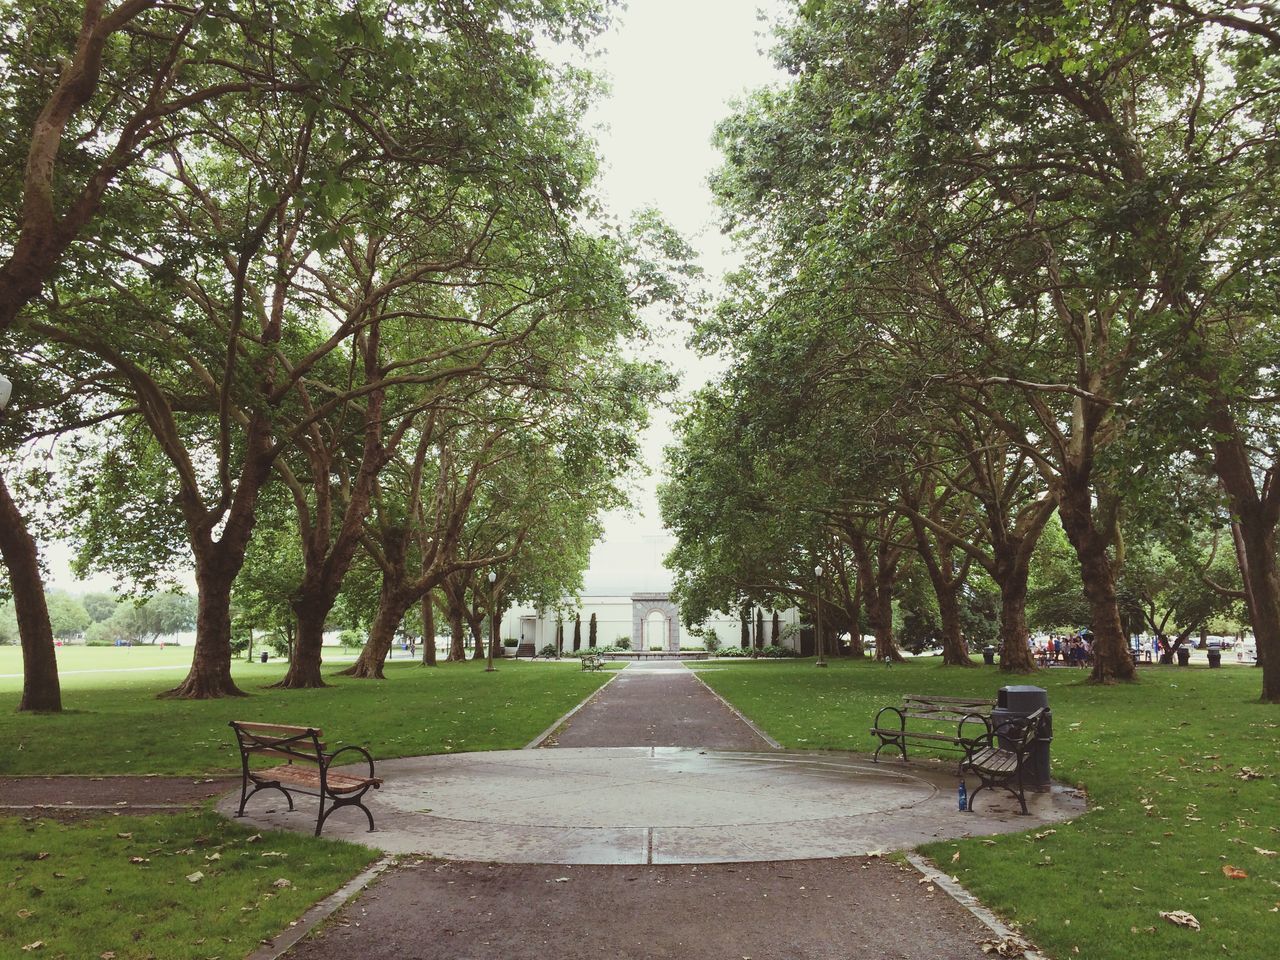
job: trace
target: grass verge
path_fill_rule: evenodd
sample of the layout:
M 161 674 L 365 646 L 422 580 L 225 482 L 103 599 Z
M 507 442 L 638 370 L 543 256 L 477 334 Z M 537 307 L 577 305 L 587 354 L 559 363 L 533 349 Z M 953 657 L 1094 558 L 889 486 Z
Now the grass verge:
M 503 661 L 495 673 L 485 673 L 483 665 L 470 662 L 426 668 L 412 662 L 388 663 L 386 681 L 355 680 L 331 675 L 325 689 L 294 691 L 265 689 L 283 674 L 285 664 L 236 664 L 236 678 L 251 697 L 206 701 L 159 701 L 156 694 L 172 686 L 176 679 L 168 673 L 130 672 L 79 675 L 64 693 L 65 713 L 46 715 L 16 714 L 21 681 L 4 681 L 0 689 L 0 774 L 140 774 L 201 775 L 238 770 L 239 761 L 227 723 L 232 719 L 322 726 L 331 749 L 348 742 L 366 746 L 378 759 L 439 753 L 520 748 L 608 679 L 609 672 L 582 672 L 576 662 L 555 664 Z
M 928 845 L 921 849 L 1054 957 L 1147 960 L 1274 956 L 1280 937 L 1280 856 L 1270 852 L 1280 850 L 1280 708 L 1256 702 L 1259 680 L 1255 669 L 1144 667 L 1135 685 L 1100 688 L 1084 683 L 1084 672 L 1062 668 L 1011 681 L 993 668 L 957 670 L 927 659 L 891 667 L 840 660 L 821 672 L 809 661 L 714 663 L 699 671 L 707 682 L 788 748 L 870 751 L 874 744 L 867 731 L 876 710 L 907 693 L 989 696 L 1007 682 L 1027 682 L 1047 688 L 1054 717 L 1053 776 L 1087 790 L 1091 812 L 1056 829 Z M 1158 913 L 1177 910 L 1190 911 L 1203 926 L 1199 932 L 1169 924 Z M 1223 874 L 1228 865 L 1248 875 L 1234 880 Z
M 333 892 L 377 857 L 376 851 L 355 845 L 282 832 L 253 833 L 205 810 L 177 815 L 100 817 L 68 823 L 39 818 L 0 817 L 0 861 L 5 878 L 0 893 L 0 956 L 75 960 L 177 960 L 242 957 L 304 913 L 310 905 Z

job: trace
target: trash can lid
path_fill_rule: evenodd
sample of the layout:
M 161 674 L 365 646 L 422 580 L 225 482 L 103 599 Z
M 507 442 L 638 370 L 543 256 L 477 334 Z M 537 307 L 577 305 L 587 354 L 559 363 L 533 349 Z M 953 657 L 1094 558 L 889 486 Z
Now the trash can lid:
M 1043 688 L 1030 685 L 1010 685 L 1000 689 L 998 693 L 998 706 L 1029 713 L 1039 708 L 1048 706 L 1048 700 L 1047 691 Z

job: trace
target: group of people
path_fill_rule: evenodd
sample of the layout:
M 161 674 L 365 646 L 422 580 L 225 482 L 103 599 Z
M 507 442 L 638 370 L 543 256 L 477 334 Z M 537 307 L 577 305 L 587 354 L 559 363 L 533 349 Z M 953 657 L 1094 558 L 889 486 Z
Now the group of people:
M 1086 632 L 1078 635 L 1049 635 L 1037 643 L 1035 653 L 1041 666 L 1056 664 L 1082 667 L 1091 666 L 1093 654 L 1092 647 L 1093 636 Z

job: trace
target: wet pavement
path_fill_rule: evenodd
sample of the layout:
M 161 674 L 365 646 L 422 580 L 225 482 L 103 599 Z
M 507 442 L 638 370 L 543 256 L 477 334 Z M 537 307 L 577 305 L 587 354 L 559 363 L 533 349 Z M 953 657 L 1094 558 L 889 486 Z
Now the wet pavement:
M 909 848 L 937 839 L 1025 830 L 1077 816 L 1084 811 L 1084 797 L 1066 788 L 1028 796 L 1031 816 L 1019 816 L 1014 798 L 985 791 L 978 814 L 957 811 L 955 766 L 949 763 L 870 762 L 864 755 L 768 750 L 760 736 L 679 664 L 626 668 L 550 738 L 557 748 L 430 756 L 380 762 L 377 770 L 386 783 L 369 801 L 379 828 L 371 834 L 359 810 L 341 810 L 326 822 L 324 835 L 370 845 L 391 853 L 428 855 L 448 859 L 513 863 L 594 864 L 704 864 L 846 857 Z M 278 795 L 270 792 L 251 798 L 245 818 L 257 827 L 308 830 L 314 828 L 314 804 L 304 797 L 292 813 Z M 238 792 L 218 804 L 223 813 L 234 813 Z M 688 746 L 700 738 L 729 749 Z

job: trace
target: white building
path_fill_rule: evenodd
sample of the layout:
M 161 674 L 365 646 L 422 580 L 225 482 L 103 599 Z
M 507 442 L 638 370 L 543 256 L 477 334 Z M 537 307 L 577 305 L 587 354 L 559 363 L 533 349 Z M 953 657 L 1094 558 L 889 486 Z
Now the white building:
M 565 651 L 572 651 L 575 616 L 581 616 L 581 648 L 589 645 L 589 625 L 592 614 L 597 618 L 597 646 L 611 646 L 626 638 L 633 650 L 660 649 L 674 651 L 681 649 L 704 649 L 702 637 L 689 637 L 682 627 L 678 607 L 665 592 L 650 592 L 619 596 L 585 596 L 565 611 L 539 611 L 533 607 L 515 606 L 506 611 L 501 624 L 501 639 L 518 640 L 521 655 L 528 655 L 555 643 L 557 622 L 563 620 Z M 699 631 L 714 630 L 722 646 L 740 645 L 741 626 L 738 616 L 718 615 L 698 625 Z M 778 612 L 782 627 L 799 624 L 799 612 L 795 608 Z M 765 611 L 762 647 L 771 644 L 772 611 Z M 789 646 L 797 646 L 798 638 L 782 642 Z M 750 628 L 754 637 L 755 623 L 753 611 Z

